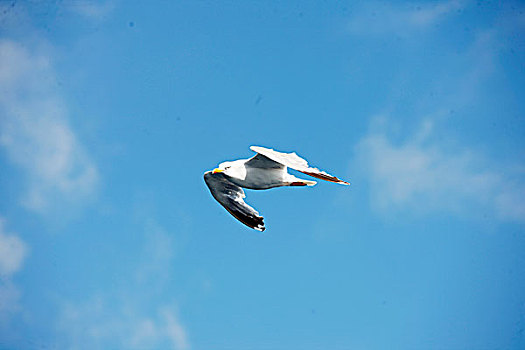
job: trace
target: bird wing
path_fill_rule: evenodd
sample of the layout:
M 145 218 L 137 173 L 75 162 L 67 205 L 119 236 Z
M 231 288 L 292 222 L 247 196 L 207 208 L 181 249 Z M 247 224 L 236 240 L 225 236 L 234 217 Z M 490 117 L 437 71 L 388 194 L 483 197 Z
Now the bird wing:
M 311 176 L 320 179 L 345 185 L 349 185 L 349 183 L 316 168 L 310 167 L 305 159 L 301 158 L 295 153 L 286 153 L 280 152 L 270 149 L 264 147 L 256 146 L 252 146 L 249 148 L 253 151 L 258 153 L 256 157 L 260 155 L 273 161 L 294 169 Z
M 244 165 L 250 167 L 254 168 L 275 169 L 283 169 L 287 166 L 279 162 L 275 161 L 268 157 L 260 153 L 257 153 L 254 157 L 250 158 Z
M 229 181 L 222 173 L 213 173 L 209 171 L 204 174 L 204 179 L 213 197 L 233 216 L 244 224 L 252 228 L 261 232 L 265 230 L 263 219 L 256 210 L 251 207 L 244 202 L 245 194 L 241 187 L 238 186 Z

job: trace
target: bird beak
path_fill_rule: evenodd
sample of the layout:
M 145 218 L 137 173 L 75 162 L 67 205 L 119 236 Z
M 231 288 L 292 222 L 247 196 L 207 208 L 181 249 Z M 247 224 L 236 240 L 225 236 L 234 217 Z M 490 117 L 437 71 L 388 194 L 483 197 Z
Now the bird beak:
M 213 174 L 219 173 L 225 171 L 222 169 L 217 168 L 213 170 L 212 173 Z

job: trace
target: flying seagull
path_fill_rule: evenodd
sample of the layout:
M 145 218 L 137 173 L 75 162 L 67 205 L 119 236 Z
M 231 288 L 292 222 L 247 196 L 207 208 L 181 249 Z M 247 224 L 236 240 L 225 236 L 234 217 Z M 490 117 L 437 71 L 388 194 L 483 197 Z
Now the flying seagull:
M 261 190 L 284 186 L 314 186 L 316 182 L 295 177 L 287 172 L 288 167 L 316 178 L 349 186 L 349 183 L 316 168 L 310 167 L 305 159 L 301 158 L 295 153 L 285 153 L 258 146 L 250 146 L 251 150 L 257 153 L 253 158 L 222 162 L 217 169 L 204 173 L 204 179 L 212 195 L 227 211 L 244 224 L 261 232 L 265 230 L 263 219 L 257 211 L 244 202 L 245 195 L 242 188 Z

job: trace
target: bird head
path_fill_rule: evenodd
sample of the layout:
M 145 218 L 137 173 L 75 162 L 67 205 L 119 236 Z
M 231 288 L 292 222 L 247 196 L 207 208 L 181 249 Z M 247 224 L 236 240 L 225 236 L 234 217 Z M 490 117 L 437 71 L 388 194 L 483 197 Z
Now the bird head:
M 214 174 L 224 172 L 231 168 L 231 162 L 224 162 L 220 164 L 219 164 L 218 168 L 214 169 L 212 172 Z

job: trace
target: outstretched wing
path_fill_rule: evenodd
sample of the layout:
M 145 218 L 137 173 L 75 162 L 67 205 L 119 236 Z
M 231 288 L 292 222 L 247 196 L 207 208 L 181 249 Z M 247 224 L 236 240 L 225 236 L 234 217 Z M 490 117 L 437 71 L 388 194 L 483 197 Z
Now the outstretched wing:
M 254 168 L 273 169 L 283 169 L 287 166 L 279 162 L 275 161 L 268 157 L 260 153 L 257 153 L 254 157 L 250 158 L 244 165 L 250 167 Z
M 275 162 L 282 164 L 285 166 L 289 167 L 316 178 L 345 185 L 349 185 L 349 183 L 327 173 L 316 168 L 310 167 L 305 159 L 301 158 L 295 153 L 286 153 L 280 152 L 270 149 L 258 146 L 251 146 L 250 149 L 265 157 L 270 159 Z
M 226 179 L 222 173 L 213 173 L 209 171 L 204 174 L 204 179 L 212 195 L 227 211 L 244 224 L 254 229 L 263 232 L 265 228 L 262 215 L 260 217 L 258 212 L 244 202 L 245 194 L 241 187 L 238 186 Z

